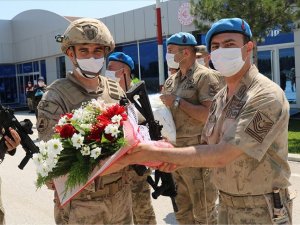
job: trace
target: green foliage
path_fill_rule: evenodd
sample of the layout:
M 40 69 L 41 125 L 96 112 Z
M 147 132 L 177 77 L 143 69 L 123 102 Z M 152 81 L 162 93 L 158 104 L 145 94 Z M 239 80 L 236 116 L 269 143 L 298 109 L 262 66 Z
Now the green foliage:
M 120 138 L 115 142 L 111 142 L 104 138 L 101 141 L 101 147 L 102 151 L 98 158 L 94 159 L 88 155 L 89 156 L 83 156 L 80 151 L 80 149 L 75 149 L 72 145 L 68 145 L 68 141 L 64 142 L 64 148 L 60 155 L 59 154 L 59 159 L 56 165 L 50 173 L 45 177 L 38 174 L 36 185 L 38 189 L 43 185 L 52 180 L 61 176 L 68 174 L 68 178 L 66 182 L 65 191 L 72 190 L 76 185 L 83 184 L 87 182 L 89 176 L 95 167 L 99 164 L 100 160 L 106 159 L 109 155 L 110 156 L 116 152 L 122 147 L 126 145 L 126 142 L 124 138 Z M 93 142 L 86 145 L 92 146 L 97 142 Z M 120 137 L 124 136 L 123 132 L 121 132 Z
M 288 139 L 288 145 L 289 153 L 300 153 L 300 120 L 294 119 L 290 119 L 289 126 Z
M 206 32 L 210 27 L 211 23 L 223 18 L 228 18 L 237 17 L 245 19 L 250 26 L 252 31 L 254 40 L 259 41 L 263 39 L 273 29 L 278 28 L 285 32 L 290 31 L 296 27 L 289 26 L 293 21 L 297 28 L 299 27 L 300 11 L 299 13 L 300 4 L 300 0 L 290 1 L 292 0 L 191 0 L 191 13 L 195 18 L 194 22 L 196 27 L 198 28 L 200 32 Z

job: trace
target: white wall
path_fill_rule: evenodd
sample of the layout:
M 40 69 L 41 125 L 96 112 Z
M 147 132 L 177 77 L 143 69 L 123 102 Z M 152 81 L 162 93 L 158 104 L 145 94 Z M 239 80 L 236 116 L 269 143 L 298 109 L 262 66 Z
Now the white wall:
M 12 41 L 13 43 L 12 36 L 11 21 L 9 20 L 0 20 L 0 63 L 14 63 L 12 51 Z
M 156 9 L 155 4 L 149 6 L 134 10 L 122 13 L 107 17 L 99 19 L 104 22 L 111 32 L 114 38 L 116 43 L 123 43 L 152 38 L 156 38 L 156 23 Z M 194 31 L 196 27 L 192 24 L 187 26 L 180 24 L 178 17 L 178 10 L 181 4 L 189 1 L 185 0 L 172 0 L 161 3 L 162 28 L 162 32 L 163 36 L 168 36 L 181 31 L 190 32 Z
M 49 57 L 45 59 L 46 63 L 46 68 L 47 80 L 47 84 L 49 84 L 53 82 L 53 81 L 57 79 L 56 61 L 56 57 Z
M 65 18 L 61 16 L 51 12 L 44 10 L 29 10 L 19 14 L 12 19 L 12 26 L 13 48 L 13 57 L 15 62 L 21 62 L 34 59 L 37 59 L 59 54 L 61 53 L 60 44 L 55 41 L 55 35 L 63 33 L 69 24 L 69 21 Z

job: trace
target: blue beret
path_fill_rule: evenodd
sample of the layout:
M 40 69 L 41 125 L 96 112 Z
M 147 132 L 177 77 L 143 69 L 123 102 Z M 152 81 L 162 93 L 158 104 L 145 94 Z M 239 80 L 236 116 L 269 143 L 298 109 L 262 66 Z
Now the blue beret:
M 240 33 L 250 38 L 252 37 L 252 33 L 249 25 L 246 21 L 240 18 L 225 18 L 227 19 L 222 19 L 214 23 L 209 30 L 206 35 L 206 46 L 208 46 L 208 50 L 210 53 L 211 41 L 213 36 L 222 33 Z
M 132 72 L 134 69 L 134 63 L 131 57 L 127 55 L 122 52 L 115 52 L 111 54 L 108 58 L 108 62 L 111 61 L 115 61 L 123 63 L 127 65 L 128 65 Z
M 197 44 L 197 42 L 195 38 L 192 34 L 184 32 L 181 32 L 174 34 L 169 38 L 167 40 L 167 45 L 171 44 L 175 45 L 186 46 L 196 46 Z

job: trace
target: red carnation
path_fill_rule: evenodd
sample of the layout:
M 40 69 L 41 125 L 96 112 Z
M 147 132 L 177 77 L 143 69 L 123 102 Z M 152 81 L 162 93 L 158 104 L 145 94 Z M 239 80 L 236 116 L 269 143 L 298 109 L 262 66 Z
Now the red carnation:
M 72 137 L 75 132 L 76 134 L 76 129 L 70 124 L 66 124 L 62 126 L 60 132 L 60 137 L 64 138 L 68 138 Z
M 95 124 L 92 128 L 90 133 L 87 138 L 88 140 L 101 141 L 102 135 L 104 130 L 106 126 L 106 125 L 102 123 L 99 123 Z
M 98 115 L 97 120 L 99 120 L 103 121 L 108 120 L 110 121 L 113 116 L 117 115 L 121 115 L 122 118 L 121 123 L 121 125 L 123 121 L 127 120 L 127 114 L 125 113 L 125 109 L 124 107 L 117 104 L 116 104 L 112 106 L 111 106 L 104 112 L 99 116 Z
M 60 133 L 62 129 L 62 126 L 56 125 L 54 129 L 55 133 Z

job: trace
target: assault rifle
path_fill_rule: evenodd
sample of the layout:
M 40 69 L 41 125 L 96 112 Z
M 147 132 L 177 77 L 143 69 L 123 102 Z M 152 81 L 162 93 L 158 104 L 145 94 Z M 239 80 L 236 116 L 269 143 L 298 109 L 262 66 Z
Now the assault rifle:
M 151 106 L 146 89 L 145 82 L 141 81 L 135 84 L 131 89 L 126 92 L 127 97 L 135 106 L 145 119 L 146 120 L 142 124 L 148 126 L 151 140 L 161 140 L 162 138 L 161 133 L 162 125 L 158 124 L 160 123 L 154 119 L 154 117 Z M 163 172 L 156 170 L 155 175 L 154 181 L 151 176 L 146 177 L 148 182 L 154 190 L 152 196 L 155 200 L 161 195 L 165 196 L 169 196 L 171 198 L 174 211 L 177 212 L 178 210 L 175 200 L 175 196 L 177 195 L 176 186 L 172 177 L 172 174 Z M 134 165 L 134 168 L 138 175 L 142 176 L 147 169 L 145 166 L 138 165 Z M 159 186 L 158 184 L 161 179 L 161 185 Z
M 5 145 L 5 141 L 4 136 L 8 135 L 11 139 L 12 137 L 8 128 L 11 127 L 16 130 L 19 135 L 21 139 L 21 144 L 26 153 L 26 155 L 18 166 L 21 169 L 23 169 L 32 157 L 34 153 L 38 153 L 39 149 L 34 143 L 28 135 L 33 133 L 32 128 L 32 123 L 29 119 L 25 119 L 24 121 L 19 122 L 14 115 L 14 111 L 11 109 L 0 105 L 0 126 L 1 130 L 0 137 L 0 154 L 2 161 L 4 158 L 4 156 L 7 150 L 7 146 Z

